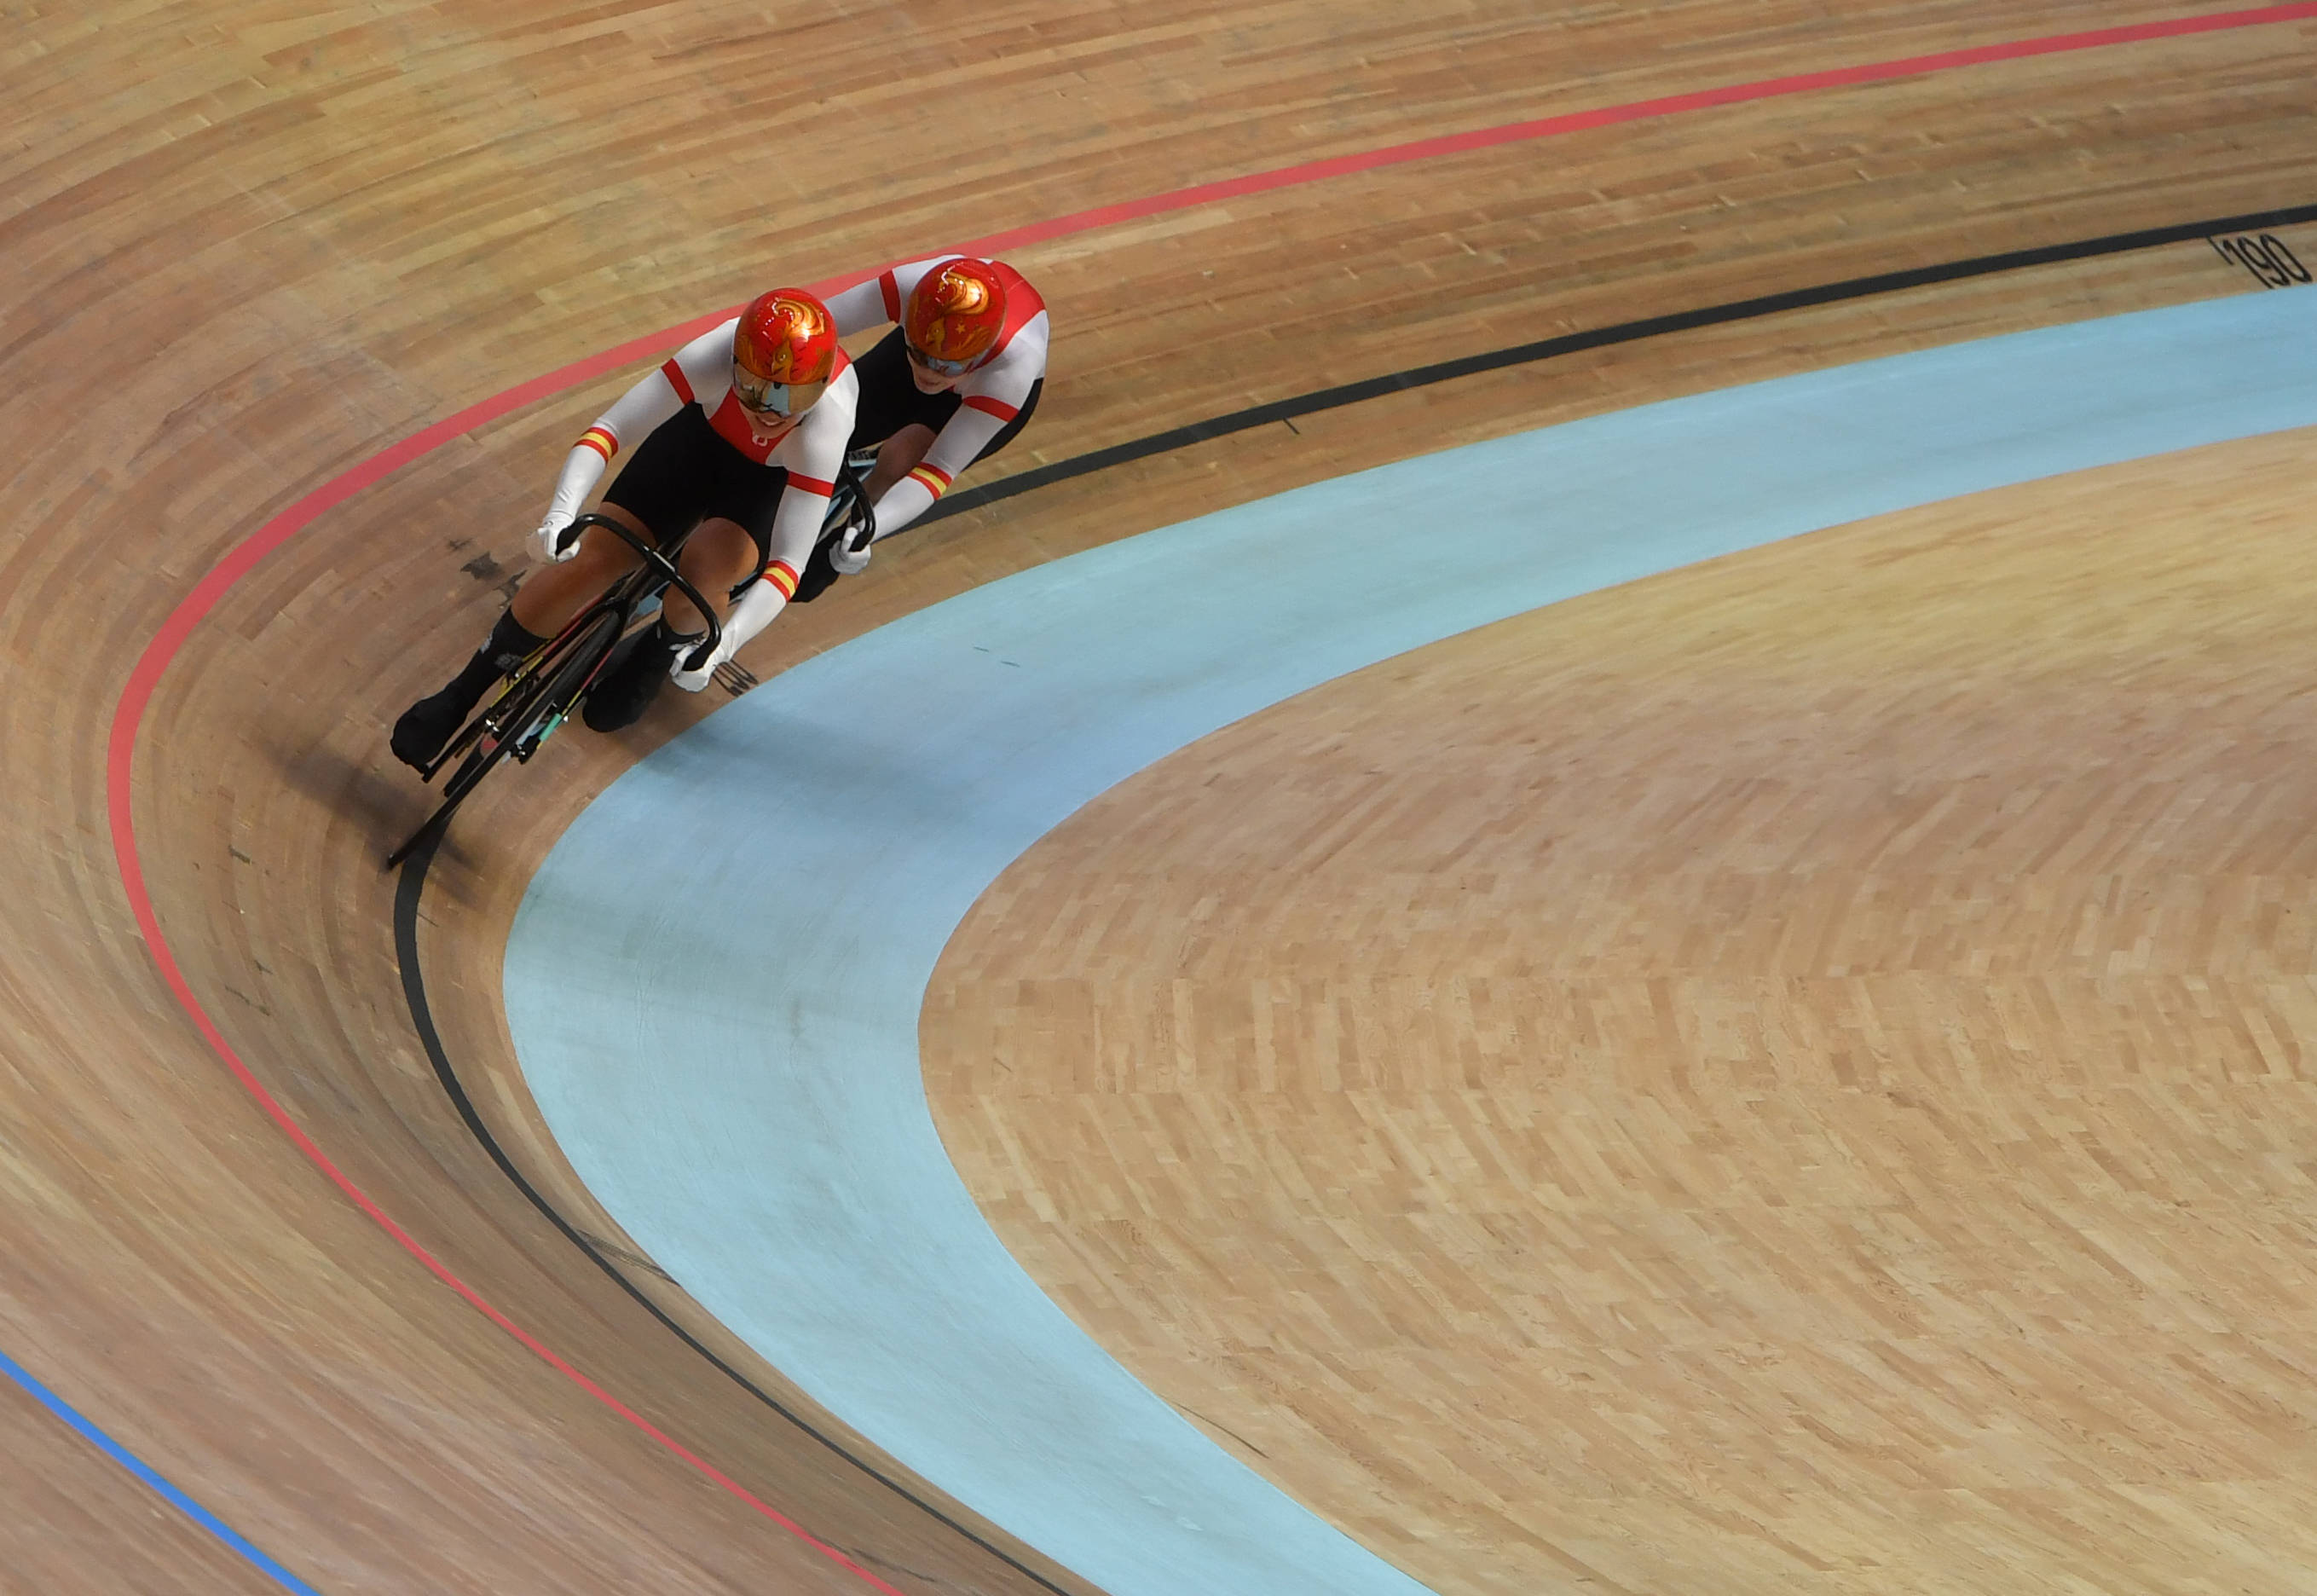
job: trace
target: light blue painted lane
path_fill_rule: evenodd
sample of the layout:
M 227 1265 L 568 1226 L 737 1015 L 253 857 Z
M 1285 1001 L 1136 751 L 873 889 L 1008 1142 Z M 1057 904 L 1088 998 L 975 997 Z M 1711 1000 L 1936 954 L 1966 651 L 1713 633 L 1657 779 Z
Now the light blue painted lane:
M 1447 636 L 1590 590 L 1826 526 L 2020 481 L 2317 421 L 2317 294 L 2286 291 L 1975 343 L 1638 408 L 1368 471 L 1123 542 L 1007 578 L 899 622 L 772 680 L 629 772 L 576 822 L 532 884 L 506 953 L 506 1006 L 522 1063 L 547 1120 L 584 1180 L 636 1239 L 709 1309 L 831 1410 L 957 1498 L 1118 1596 L 1400 1596 L 1419 1588 L 1241 1467 L 1117 1366 L 1043 1296 L 988 1229 L 944 1153 L 921 1090 L 916 1027 L 925 986 L 953 927 L 1005 865 L 1096 794 L 1187 742 L 1315 685 Z

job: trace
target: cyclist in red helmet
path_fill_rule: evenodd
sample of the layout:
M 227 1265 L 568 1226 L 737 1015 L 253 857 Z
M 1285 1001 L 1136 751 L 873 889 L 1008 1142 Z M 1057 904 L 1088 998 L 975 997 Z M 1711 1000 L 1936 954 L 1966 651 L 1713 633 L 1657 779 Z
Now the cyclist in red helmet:
M 859 461 L 875 453 L 865 486 L 876 539 L 890 536 L 924 514 L 969 465 L 1006 447 L 1030 420 L 1042 390 L 1051 325 L 1043 300 L 1021 274 L 1005 263 L 953 255 L 899 265 L 832 297 L 828 304 L 840 333 L 848 336 L 887 322 L 899 325 L 856 363 L 861 391 L 848 453 Z M 868 541 L 856 529 L 823 545 L 807 570 L 799 598 L 811 598 L 838 573 L 858 571 L 868 560 Z
M 414 704 L 398 720 L 389 740 L 398 758 L 423 767 L 459 729 L 492 683 L 517 666 L 638 560 L 625 542 L 599 527 L 573 541 L 568 532 L 607 467 L 630 440 L 641 440 L 597 509 L 658 543 L 689 533 L 677 561 L 687 580 L 711 600 L 756 575 L 727 619 L 726 642 L 713 659 L 689 659 L 707 627 L 688 599 L 671 590 L 653 632 L 590 692 L 582 718 L 595 730 L 612 730 L 637 720 L 667 677 L 696 692 L 714 665 L 771 620 L 794 593 L 821 527 L 853 426 L 857 385 L 829 308 L 802 289 L 776 289 L 756 298 L 738 318 L 692 341 L 616 401 L 570 450 L 533 544 L 547 565 L 526 578 L 481 649 L 444 688 Z

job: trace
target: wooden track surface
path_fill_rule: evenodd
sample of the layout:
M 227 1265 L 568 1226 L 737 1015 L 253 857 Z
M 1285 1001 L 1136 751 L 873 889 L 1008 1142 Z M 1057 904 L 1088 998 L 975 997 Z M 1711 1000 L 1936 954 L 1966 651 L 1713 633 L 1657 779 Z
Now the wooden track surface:
M 262 1592 L 280 1587 L 170 1506 L 93 1445 L 73 1439 L 57 1418 L 13 1383 L 0 1389 L 0 1499 L 9 1510 L 0 1520 L 0 1566 L 12 1591 L 43 1592 L 100 1588 L 151 1596 L 187 1590 Z
M 2145 4 L 1687 4 L 1619 12 L 1478 4 L 1443 17 L 1385 5 L 982 8 L 697 5 L 385 3 L 344 8 L 97 2 L 10 10 L 0 203 L 11 517 L 0 542 L 0 632 L 7 650 L 0 942 L 0 1345 L 130 1448 L 323 1592 L 868 1589 L 583 1393 L 435 1280 L 301 1158 L 186 1020 L 140 938 L 107 833 L 107 733 L 132 665 L 195 581 L 273 515 L 416 429 L 546 370 L 745 297 L 1095 204 L 1445 132 L 1751 79 L 2220 7 Z M 1507 147 L 1176 213 L 1013 253 L 1055 307 L 1055 373 L 1034 428 L 1002 464 L 1013 471 L 1252 402 L 1566 329 L 1965 256 L 2317 200 L 2307 110 L 2317 29 L 2291 25 L 2031 59 Z M 455 664 L 499 603 L 563 448 L 625 373 L 515 412 L 331 509 L 236 587 L 187 639 L 146 715 L 130 797 L 148 886 L 191 991 L 255 1077 L 384 1210 L 489 1302 L 739 1484 L 908 1592 L 1081 1588 L 983 1526 L 979 1545 L 747 1399 L 616 1290 L 513 1192 L 443 1100 L 404 1009 L 378 857 L 426 802 L 382 749 L 384 722 Z M 1005 570 L 1265 491 L 1496 431 L 1882 351 L 2250 287 L 2200 244 L 1674 338 L 1427 391 L 1087 479 L 915 533 L 748 656 L 757 673 Z M 470 810 L 429 886 L 422 946 L 444 1039 L 509 1151 L 580 1224 L 621 1245 L 555 1158 L 515 1079 L 497 1002 L 497 947 L 529 869 L 589 794 L 706 700 L 617 741 L 567 740 Z M 77 1436 L 10 1396 L 6 1575 L 40 1590 L 261 1589 L 258 1576 L 121 1482 Z M 767 1389 L 797 1398 L 640 1268 L 643 1285 Z M 1468 1533 L 1482 1560 L 1525 1540 L 1489 1520 Z M 1343 1521 L 1379 1541 L 1399 1522 L 1372 1502 Z
M 1201 741 L 1084 809 L 1010 869 L 953 938 L 925 1012 L 927 1081 L 952 1153 L 1011 1248 L 1100 1340 L 1248 1461 L 1440 1591 L 2299 1591 L 2317 1564 L 2317 1281 L 2304 1255 L 2317 1198 L 2300 1153 L 2317 1115 L 2304 1039 L 2317 1032 L 2312 961 L 2313 578 L 2296 557 L 2317 473 L 2317 434 L 2298 432 L 2006 490 L 1820 533 L 1540 611 L 1344 678 Z

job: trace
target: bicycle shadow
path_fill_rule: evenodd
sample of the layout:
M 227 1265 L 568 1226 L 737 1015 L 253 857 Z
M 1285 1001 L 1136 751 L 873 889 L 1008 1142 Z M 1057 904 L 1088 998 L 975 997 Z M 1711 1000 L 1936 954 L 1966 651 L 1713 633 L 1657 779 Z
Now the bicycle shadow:
M 327 812 L 354 833 L 361 849 L 382 876 L 391 875 L 386 857 L 425 822 L 440 801 L 435 787 L 421 783 L 416 774 L 392 758 L 380 727 L 369 759 L 333 742 L 295 747 L 268 740 L 256 748 L 285 785 Z M 485 861 L 458 845 L 455 829 L 439 840 L 434 855 L 437 863 L 479 869 Z

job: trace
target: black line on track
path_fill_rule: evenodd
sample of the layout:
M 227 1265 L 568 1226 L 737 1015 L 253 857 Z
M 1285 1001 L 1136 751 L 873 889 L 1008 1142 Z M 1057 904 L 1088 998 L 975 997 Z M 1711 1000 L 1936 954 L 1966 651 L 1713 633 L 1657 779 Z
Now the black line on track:
M 920 525 L 1053 484 L 1226 435 L 1403 391 L 1579 352 L 1632 343 L 1666 335 L 2041 265 L 2130 252 L 2196 239 L 2317 220 L 2317 204 L 2135 231 L 1868 276 L 1618 324 L 1418 367 L 1236 411 L 1035 468 L 944 498 L 913 525 Z
M 1233 412 L 1040 467 L 945 498 L 918 521 L 919 525 L 1051 485 L 1222 436 L 1395 393 L 1570 354 L 1704 327 L 2041 265 L 2120 254 L 2217 236 L 2317 221 L 2317 204 L 2129 232 L 1868 276 L 1624 323 L 1422 366 Z M 676 1323 L 532 1187 L 479 1116 L 445 1052 L 432 1018 L 416 952 L 418 908 L 427 872 L 441 838 L 436 836 L 416 847 L 403 865 L 394 908 L 395 940 L 406 999 L 437 1079 L 471 1134 L 520 1193 L 602 1271 L 684 1344 L 769 1410 L 890 1491 L 1057 1596 L 1069 1596 L 1062 1588 L 861 1458 L 737 1370 Z
M 420 1038 L 440 1084 L 474 1139 L 524 1198 L 621 1289 L 695 1353 L 773 1412 L 872 1480 L 1055 1596 L 1071 1596 L 1069 1592 L 861 1457 L 730 1365 L 679 1323 L 604 1255 L 594 1241 L 571 1224 L 521 1172 L 479 1116 L 449 1058 L 432 1018 L 417 952 L 418 909 L 429 867 L 442 839 L 439 833 L 426 838 L 407 857 L 398 882 L 393 919 L 396 949 L 405 996 Z

